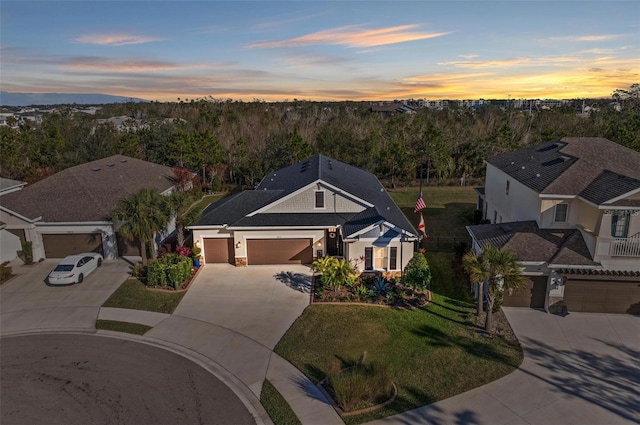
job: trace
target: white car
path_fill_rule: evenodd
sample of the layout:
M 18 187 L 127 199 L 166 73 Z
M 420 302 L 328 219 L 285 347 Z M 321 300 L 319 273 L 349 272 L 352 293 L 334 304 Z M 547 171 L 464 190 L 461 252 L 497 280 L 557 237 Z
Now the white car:
M 81 283 L 85 277 L 98 267 L 102 266 L 103 256 L 98 253 L 83 253 L 80 254 L 68 256 L 59 262 L 53 271 L 49 272 L 47 284 L 52 285 L 57 285 L 77 283 Z

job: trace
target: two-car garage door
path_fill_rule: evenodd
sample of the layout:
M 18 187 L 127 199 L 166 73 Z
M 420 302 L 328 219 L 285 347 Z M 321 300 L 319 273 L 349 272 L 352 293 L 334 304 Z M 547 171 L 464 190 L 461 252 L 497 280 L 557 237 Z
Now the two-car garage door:
M 607 281 L 570 279 L 565 283 L 564 302 L 569 312 L 615 313 L 621 313 L 640 314 L 640 281 Z
M 247 265 L 305 264 L 311 264 L 313 260 L 312 243 L 312 239 L 302 238 L 291 239 L 280 238 L 276 239 L 246 239 L 247 259 Z M 204 256 L 206 264 L 217 263 L 229 263 L 233 264 L 235 261 L 235 253 L 232 238 L 204 238 Z
M 312 243 L 312 239 L 251 239 L 247 240 L 247 265 L 296 264 L 311 264 L 313 260 Z

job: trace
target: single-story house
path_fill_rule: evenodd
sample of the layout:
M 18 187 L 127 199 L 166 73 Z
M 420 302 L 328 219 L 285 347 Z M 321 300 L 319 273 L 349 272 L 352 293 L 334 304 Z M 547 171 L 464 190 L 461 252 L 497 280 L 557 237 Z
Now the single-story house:
M 109 216 L 120 200 L 144 188 L 154 189 L 165 195 L 173 191 L 174 185 L 172 168 L 122 155 L 116 155 L 65 169 L 44 179 L 2 196 L 0 200 L 0 220 L 6 228 L 1 231 L 9 231 L 22 242 L 31 240 L 34 261 L 46 258 L 59 258 L 82 252 L 101 252 L 107 260 L 125 255 L 140 256 L 138 243 L 130 243 L 118 234 L 118 225 L 111 222 Z M 165 238 L 172 230 L 171 226 L 161 235 L 157 235 L 156 243 Z M 16 258 L 17 252 L 3 252 L 3 258 Z
M 321 155 L 316 155 L 304 161 L 272 172 L 265 176 L 255 190 L 244 191 L 220 200 L 206 208 L 200 221 L 191 226 L 195 243 L 202 245 L 205 263 L 229 263 L 238 266 L 276 264 L 311 264 L 317 257 L 330 256 L 343 257 L 355 264 L 359 270 L 378 270 L 398 275 L 413 255 L 415 243 L 419 238 L 417 232 L 374 175 L 364 170 Z

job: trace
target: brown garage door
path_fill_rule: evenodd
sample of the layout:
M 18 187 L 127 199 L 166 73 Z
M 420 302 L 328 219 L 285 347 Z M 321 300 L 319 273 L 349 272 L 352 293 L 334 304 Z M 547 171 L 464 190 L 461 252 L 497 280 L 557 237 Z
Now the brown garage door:
M 519 307 L 540 308 L 544 308 L 546 295 L 547 277 L 545 276 L 538 276 L 534 277 L 527 277 L 527 288 L 517 292 L 514 291 L 511 295 L 505 293 L 503 301 L 503 305 L 507 307 Z
M 205 263 L 229 263 L 233 264 L 234 256 L 233 240 L 229 238 L 204 238 L 204 253 Z
M 252 265 L 287 264 L 311 264 L 313 260 L 312 243 L 312 239 L 253 239 L 247 241 L 247 264 Z
M 617 313 L 623 314 L 624 313 L 636 314 L 640 313 L 640 281 L 608 281 L 578 280 L 568 279 L 565 286 L 563 301 L 566 305 L 569 312 Z
M 84 234 L 44 234 L 42 235 L 46 258 L 63 258 L 67 256 L 87 252 L 94 252 L 103 253 L 102 238 L 100 233 L 88 233 Z

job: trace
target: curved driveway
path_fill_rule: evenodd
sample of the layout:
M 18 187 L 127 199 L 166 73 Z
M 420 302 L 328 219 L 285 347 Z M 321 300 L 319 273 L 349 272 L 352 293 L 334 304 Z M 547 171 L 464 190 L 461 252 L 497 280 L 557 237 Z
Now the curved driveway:
M 233 391 L 203 368 L 177 354 L 141 343 L 89 335 L 28 335 L 2 338 L 1 351 L 1 385 L 0 424 L 28 423 L 91 424 L 255 424 L 255 420 Z

